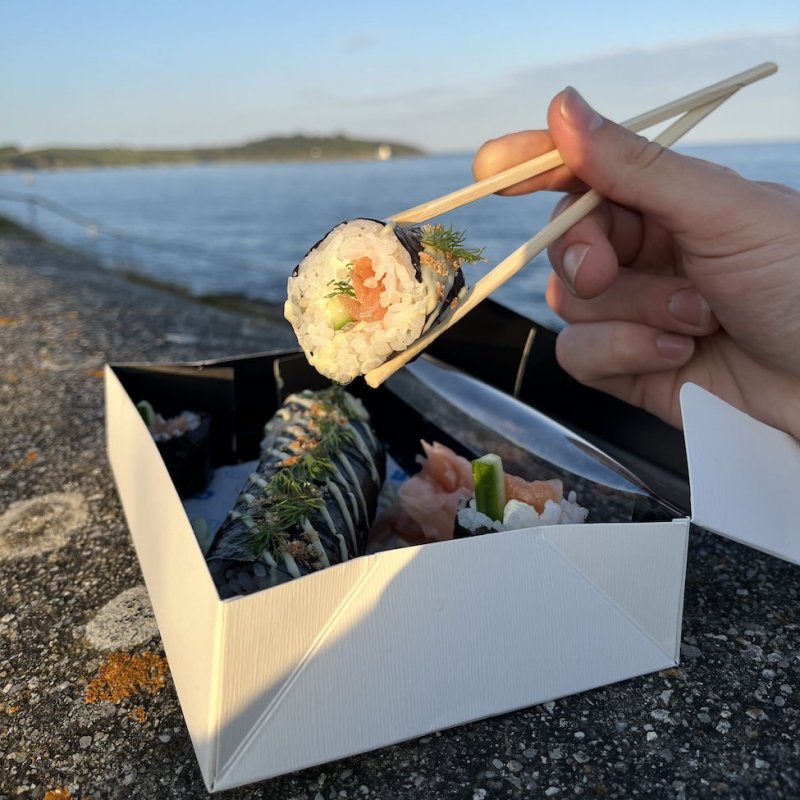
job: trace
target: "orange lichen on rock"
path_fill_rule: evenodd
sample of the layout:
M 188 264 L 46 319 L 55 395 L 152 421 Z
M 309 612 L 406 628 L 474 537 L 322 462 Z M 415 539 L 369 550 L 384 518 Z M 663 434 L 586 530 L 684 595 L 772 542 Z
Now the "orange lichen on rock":
M 150 651 L 139 654 L 116 652 L 109 655 L 99 669 L 97 674 L 88 685 L 85 696 L 85 703 L 109 701 L 115 704 L 136 694 L 146 693 L 153 695 L 164 686 L 168 666 L 166 658 Z
M 137 704 L 128 714 L 129 717 L 141 723 L 144 723 L 148 717 L 147 713 L 143 707 Z
M 50 790 L 45 793 L 43 800 L 73 800 L 73 796 L 67 787 L 61 787 L 59 788 Z

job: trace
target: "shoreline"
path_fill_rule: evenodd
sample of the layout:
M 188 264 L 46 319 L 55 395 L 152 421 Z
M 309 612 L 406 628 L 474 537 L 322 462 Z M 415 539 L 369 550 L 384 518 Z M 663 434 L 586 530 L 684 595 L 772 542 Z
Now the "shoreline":
M 283 304 L 236 294 L 215 293 L 198 295 L 179 285 L 152 277 L 128 267 L 115 268 L 106 266 L 83 251 L 44 237 L 36 231 L 4 215 L 0 215 L 0 238 L 15 238 L 31 243 L 37 243 L 58 250 L 62 250 L 74 257 L 81 258 L 94 263 L 97 269 L 103 272 L 116 275 L 133 284 L 163 292 L 193 303 L 235 313 L 248 315 L 275 324 L 286 325 L 283 314 Z
M 242 166 L 288 164 L 373 163 L 387 163 L 400 160 L 429 158 L 432 154 L 427 153 L 399 154 L 385 160 L 370 156 L 338 156 L 314 158 L 237 159 L 203 159 L 169 162 L 152 162 L 105 164 L 85 164 L 33 167 L 7 167 L 0 164 L 0 175 L 48 174 L 53 173 L 83 171 L 98 171 L 116 169 L 128 169 L 132 170 L 147 169 L 170 169 L 218 166 Z

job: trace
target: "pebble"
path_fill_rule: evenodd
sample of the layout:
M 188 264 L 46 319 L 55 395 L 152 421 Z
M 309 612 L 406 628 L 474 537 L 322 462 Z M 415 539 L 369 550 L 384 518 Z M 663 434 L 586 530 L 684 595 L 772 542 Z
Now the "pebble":
M 89 735 L 86 735 L 79 738 L 79 745 L 81 749 L 86 749 L 91 745 L 93 741 L 93 737 Z
M 783 707 L 786 702 L 785 698 L 781 695 L 779 695 L 774 698 L 774 704 L 779 707 Z
M 145 585 L 140 585 L 123 591 L 103 606 L 93 619 L 85 626 L 86 637 L 94 648 L 102 651 L 127 650 L 147 642 L 158 635 L 158 628 Z
M 681 657 L 687 659 L 692 659 L 698 657 L 702 655 L 702 651 L 700 649 L 693 645 L 682 643 L 680 649 Z
M 518 772 L 523 769 L 523 765 L 518 761 L 512 758 L 507 764 L 508 769 L 512 772 Z
M 545 790 L 545 795 L 549 797 L 555 796 L 561 792 L 561 790 L 559 787 L 551 786 Z
M 164 336 L 164 341 L 168 343 L 180 345 L 189 345 L 197 343 L 198 337 L 194 334 L 179 332 L 167 332 Z

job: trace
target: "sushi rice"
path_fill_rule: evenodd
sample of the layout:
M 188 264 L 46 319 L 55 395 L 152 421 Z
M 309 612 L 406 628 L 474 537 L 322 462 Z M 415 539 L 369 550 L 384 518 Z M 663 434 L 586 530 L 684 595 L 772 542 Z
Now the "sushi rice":
M 478 511 L 473 497 L 467 506 L 459 510 L 457 516 L 458 524 L 465 529 L 473 531 L 483 529 L 494 531 L 506 531 L 547 525 L 578 524 L 585 522 L 589 512 L 577 502 L 577 497 L 575 491 L 570 491 L 566 497 L 562 497 L 559 503 L 549 499 L 545 502 L 541 515 L 533 506 L 516 499 L 509 500 L 505 505 L 502 522 L 493 520 L 485 514 Z

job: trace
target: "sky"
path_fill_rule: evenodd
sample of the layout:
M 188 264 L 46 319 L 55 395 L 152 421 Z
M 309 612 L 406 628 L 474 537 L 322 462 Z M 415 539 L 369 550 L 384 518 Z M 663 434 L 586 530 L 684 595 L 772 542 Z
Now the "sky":
M 743 90 L 705 121 L 686 141 L 800 140 L 800 0 L 673 0 L 669 2 L 505 0 L 381 3 L 377 0 L 223 2 L 207 0 L 136 0 L 2 0 L 0 10 L 0 143 L 32 148 L 47 145 L 175 146 L 233 144 L 273 135 L 342 133 L 361 138 L 410 142 L 433 152 L 465 152 L 506 131 L 544 126 L 547 102 L 564 85 L 575 85 L 604 115 L 621 120 L 769 59 L 779 64 L 779 74 Z

